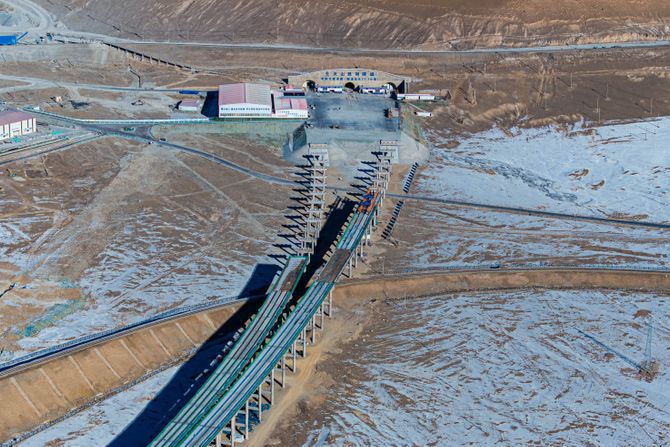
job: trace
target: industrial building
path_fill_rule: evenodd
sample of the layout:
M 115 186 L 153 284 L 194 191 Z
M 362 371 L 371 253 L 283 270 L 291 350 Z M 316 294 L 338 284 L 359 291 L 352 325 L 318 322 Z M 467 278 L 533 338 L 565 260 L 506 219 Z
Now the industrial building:
M 272 117 L 272 104 L 271 91 L 269 86 L 264 84 L 241 83 L 220 85 L 218 99 L 219 117 Z
M 289 118 L 308 119 L 308 108 L 306 98 L 273 96 L 274 102 L 274 115 L 278 118 Z
M 348 68 L 340 68 L 324 70 L 308 73 L 304 73 L 288 76 L 288 83 L 297 86 L 301 86 L 305 89 L 312 89 L 324 92 L 340 92 L 344 88 L 355 90 L 366 88 L 382 88 L 395 90 L 400 93 L 405 93 L 409 91 L 410 78 L 389 73 L 373 69 L 352 67 Z M 324 86 L 325 90 L 319 89 Z
M 0 140 L 16 137 L 36 132 L 37 128 L 36 125 L 36 119 L 31 115 L 21 112 L 5 111 L 0 113 Z
M 200 101 L 197 99 L 185 99 L 181 100 L 178 106 L 178 110 L 180 111 L 189 112 L 196 112 L 200 111 Z

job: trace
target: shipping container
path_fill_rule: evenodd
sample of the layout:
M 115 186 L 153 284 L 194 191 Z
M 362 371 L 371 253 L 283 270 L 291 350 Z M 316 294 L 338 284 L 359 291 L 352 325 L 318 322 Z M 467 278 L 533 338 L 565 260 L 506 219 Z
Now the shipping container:
M 288 88 L 284 90 L 284 96 L 305 96 L 305 94 L 304 90 L 300 89 L 296 89 L 294 88 L 288 89 Z
M 200 93 L 199 91 L 195 90 L 181 90 L 177 93 L 184 95 L 199 95 Z
M 361 93 L 370 94 L 385 94 L 386 90 L 382 87 L 361 87 L 360 91 Z

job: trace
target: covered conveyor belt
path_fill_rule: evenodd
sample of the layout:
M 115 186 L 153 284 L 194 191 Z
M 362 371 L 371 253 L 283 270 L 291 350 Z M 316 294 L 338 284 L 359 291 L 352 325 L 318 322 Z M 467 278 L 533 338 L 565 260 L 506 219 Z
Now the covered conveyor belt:
M 281 313 L 286 306 L 306 266 L 306 257 L 289 257 L 285 267 L 273 284 L 263 304 L 241 336 L 206 381 L 186 404 L 153 441 L 150 446 L 170 446 L 179 445 L 181 439 L 200 423 L 201 419 L 207 415 L 223 393 L 227 390 L 246 366 L 253 355 L 260 347 L 277 321 Z
M 284 309 L 300 275 L 296 276 L 292 286 L 290 280 L 296 271 L 304 272 L 306 258 L 290 257 L 288 263 L 257 316 L 205 384 L 150 445 L 158 447 L 187 446 L 207 446 L 237 413 L 264 381 L 315 315 L 349 262 L 373 220 L 378 205 L 377 194 L 374 190 L 366 193 L 346 227 L 333 254 L 324 268 L 297 303 L 284 322 L 278 328 L 268 344 L 261 343 L 279 320 L 280 313 Z
M 205 447 L 224 427 L 237 413 L 287 352 L 292 344 L 313 316 L 332 288 L 334 284 L 320 281 L 315 281 L 298 303 L 287 319 L 263 350 L 256 356 L 244 374 L 225 394 L 213 409 L 202 421 L 179 445 L 193 447 L 200 446 Z

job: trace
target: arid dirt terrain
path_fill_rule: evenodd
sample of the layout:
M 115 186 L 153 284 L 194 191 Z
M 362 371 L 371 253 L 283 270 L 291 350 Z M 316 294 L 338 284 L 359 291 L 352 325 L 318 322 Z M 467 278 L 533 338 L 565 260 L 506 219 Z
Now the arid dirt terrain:
M 512 0 L 501 1 L 489 0 L 463 1 L 426 0 L 419 2 L 368 0 L 349 0 L 337 2 L 303 1 L 278 2 L 267 0 L 254 2 L 199 0 L 185 2 L 173 0 L 152 4 L 109 3 L 103 0 L 87 1 L 39 0 L 40 4 L 58 17 L 70 28 L 132 39 L 181 40 L 220 42 L 256 42 L 302 44 L 343 48 L 463 48 L 506 45 L 554 44 L 586 42 L 636 40 L 667 37 L 670 8 L 664 1 L 644 0 L 634 2 L 597 0 L 556 2 L 545 0 L 524 1 Z
M 295 165 L 304 162 L 295 139 L 328 144 L 333 156 L 326 198 L 353 197 L 351 185 L 371 158 L 370 145 L 389 135 L 403 140 L 401 163 L 396 165 L 377 229 L 353 276 L 379 295 L 369 299 L 338 298 L 336 312 L 289 382 L 246 445 L 630 445 L 664 445 L 668 443 L 667 349 L 667 292 L 651 286 L 670 268 L 669 232 L 670 50 L 670 3 L 661 1 L 423 0 L 416 2 L 372 0 L 260 2 L 213 1 L 0 0 L 0 33 L 30 29 L 24 43 L 0 50 L 0 98 L 6 107 L 63 116 L 38 115 L 38 139 L 66 135 L 48 152 L 38 145 L 0 154 L 0 362 L 105 330 L 117 328 L 174 308 L 250 295 L 271 281 L 279 259 L 296 241 L 294 225 L 302 198 L 287 181 L 299 179 Z M 305 122 L 208 122 L 203 124 L 89 123 L 64 118 L 95 120 L 204 119 L 207 113 L 181 112 L 174 106 L 190 96 L 179 89 L 198 89 L 212 107 L 218 85 L 230 82 L 262 82 L 278 88 L 289 75 L 339 67 L 370 68 L 406 77 L 412 90 L 434 93 L 436 102 L 401 103 L 399 120 L 384 115 L 396 101 L 352 92 L 340 95 L 308 95 L 311 119 Z M 26 439 L 22 445 L 72 446 L 111 443 L 176 375 L 177 366 L 135 384 L 113 396 Z M 589 276 L 595 267 L 649 273 L 647 288 L 638 277 L 619 288 L 564 288 L 547 269 L 524 276 L 525 268 L 576 267 Z M 459 293 L 406 291 L 402 299 L 385 297 L 385 279 L 411 274 L 415 280 L 457 269 L 465 286 Z M 485 287 L 487 274 L 508 271 L 533 282 L 533 286 Z M 646 338 L 652 340 L 653 374 L 643 376 L 632 364 L 642 361 Z M 419 165 L 407 198 L 401 188 L 414 161 Z M 184 384 L 206 376 L 197 370 Z M 57 39 L 39 43 L 48 30 Z M 180 69 L 150 58 L 186 65 Z
M 268 416 L 281 418 L 273 432 L 252 440 L 252 445 L 313 445 L 326 438 L 329 445 L 348 446 L 387 445 L 518 445 L 540 441 L 540 445 L 625 445 L 632 435 L 643 445 L 660 445 L 668 440 L 667 414 L 663 409 L 667 398 L 662 390 L 665 372 L 648 382 L 626 363 L 583 334 L 614 345 L 627 356 L 640 360 L 645 344 L 645 316 L 652 314 L 660 338 L 667 337 L 667 327 L 660 320 L 668 314 L 667 301 L 661 296 L 611 292 L 521 290 L 491 294 L 461 294 L 427 298 L 349 303 L 334 323 L 340 327 L 332 332 L 337 341 L 327 338 L 317 349 L 322 360 L 315 366 L 305 364 L 285 396 L 295 400 L 286 414 Z M 657 357 L 667 356 L 667 351 L 660 347 Z M 315 390 L 308 395 L 300 387 Z
M 268 248 L 284 211 L 277 203 L 288 200 L 288 191 L 279 186 L 264 192 L 265 185 L 233 172 L 220 176 L 226 170 L 193 157 L 134 143 L 112 139 L 103 139 L 44 157 L 21 161 L 5 166 L 1 178 L 3 217 L 2 233 L 3 284 L 19 284 L 3 295 L 7 304 L 2 313 L 4 356 L 23 348 L 29 350 L 65 341 L 75 336 L 125 324 L 180 304 L 235 295 L 244 284 L 258 260 L 272 252 Z M 15 344 L 22 339 L 21 348 Z
M 143 45 L 141 50 L 156 57 L 176 59 L 195 66 L 208 67 L 220 74 L 186 72 L 131 59 L 125 59 L 122 54 L 108 48 L 93 45 L 76 47 L 47 47 L 39 53 L 23 49 L 3 64 L 3 75 L 16 82 L 27 68 L 35 77 L 26 79 L 31 84 L 12 88 L 4 88 L 6 101 L 41 105 L 51 111 L 77 117 L 102 118 L 132 117 L 165 118 L 175 114 L 169 109 L 181 99 L 179 95 L 161 92 L 111 92 L 94 87 L 100 84 L 133 88 L 139 85 L 148 88 L 196 88 L 214 91 L 219 83 L 234 80 L 243 81 L 260 80 L 275 83 L 297 71 L 305 72 L 328 66 L 335 67 L 352 65 L 377 68 L 411 77 L 413 89 L 428 89 L 451 97 L 450 101 L 430 106 L 435 116 L 429 120 L 429 133 L 461 132 L 470 133 L 496 126 L 539 126 L 558 123 L 572 123 L 583 119 L 590 122 L 648 118 L 670 114 L 669 50 L 662 48 L 627 48 L 559 53 L 521 53 L 509 55 L 479 54 L 415 56 L 345 55 L 335 52 L 318 55 L 287 50 L 263 50 L 171 47 Z M 96 76 L 101 64 L 105 64 L 105 77 Z M 64 101 L 59 105 L 52 100 L 60 95 Z

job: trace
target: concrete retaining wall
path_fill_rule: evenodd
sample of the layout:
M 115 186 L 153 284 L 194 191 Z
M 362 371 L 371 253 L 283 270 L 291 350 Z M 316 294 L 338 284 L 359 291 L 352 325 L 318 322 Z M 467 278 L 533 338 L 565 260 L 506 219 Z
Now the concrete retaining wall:
M 92 401 L 113 393 L 121 387 L 166 365 L 179 363 L 189 356 L 239 311 L 242 306 L 239 302 L 222 308 L 184 317 L 146 328 L 110 341 L 18 371 L 0 379 L 0 440 L 6 441 L 37 426 L 54 420 Z M 338 285 L 334 291 L 334 300 L 340 305 L 347 300 L 371 299 L 393 299 L 471 291 L 518 289 L 534 287 L 552 289 L 626 289 L 666 293 L 670 292 L 670 274 L 660 272 L 558 270 L 541 269 L 518 271 L 466 271 L 400 275 L 352 281 Z
M 238 302 L 218 309 L 183 317 L 142 329 L 127 335 L 21 370 L 0 379 L 0 441 L 8 441 L 22 433 L 59 418 L 71 411 L 109 394 L 129 383 L 149 373 L 167 365 L 179 363 L 188 357 L 209 338 L 243 306 Z
M 670 293 L 670 274 L 663 272 L 649 272 L 610 270 L 597 270 L 539 269 L 535 270 L 509 271 L 501 270 L 450 271 L 437 273 L 397 275 L 390 277 L 379 277 L 349 282 L 339 285 L 334 292 L 334 299 L 339 302 L 349 299 L 363 299 L 374 298 L 379 299 L 427 296 L 460 292 L 533 288 L 558 289 L 622 289 L 666 293 Z

